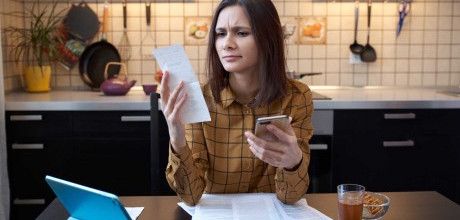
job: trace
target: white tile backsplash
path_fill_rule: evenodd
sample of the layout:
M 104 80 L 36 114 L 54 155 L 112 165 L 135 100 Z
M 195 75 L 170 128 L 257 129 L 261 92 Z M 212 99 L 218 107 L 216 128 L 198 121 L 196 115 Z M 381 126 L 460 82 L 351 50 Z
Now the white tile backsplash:
M 409 74 L 408 85 L 411 86 L 421 86 L 422 84 L 422 74 L 418 73 L 412 74 L 413 73 Z
M 396 39 L 396 29 L 399 18 L 397 11 L 398 4 L 393 1 L 383 2 L 375 1 L 372 6 L 372 13 L 370 42 L 379 56 L 375 63 L 349 64 L 349 46 L 354 40 L 354 11 L 355 3 L 351 1 L 280 0 L 275 0 L 275 4 L 281 17 L 325 16 L 327 20 L 327 44 L 317 45 L 306 45 L 292 44 L 288 45 L 287 63 L 289 68 L 299 72 L 322 72 L 324 75 L 307 77 L 303 80 L 311 85 L 345 85 L 432 86 L 460 85 L 460 1 L 452 0 L 445 1 L 435 0 L 413 1 L 411 11 L 405 20 L 401 35 Z M 152 24 L 151 31 L 156 40 L 157 47 L 173 44 L 184 44 L 184 16 L 211 16 L 220 0 L 199 0 L 191 2 L 164 2 L 152 3 Z M 128 63 L 128 73 L 142 82 L 148 82 L 153 74 L 158 68 L 155 61 L 140 55 L 142 38 L 146 35 L 145 3 L 128 3 L 128 37 L 132 46 L 132 56 Z M 20 88 L 19 71 L 8 52 L 12 41 L 5 36 L 3 44 L 5 89 Z M 68 71 L 56 64 L 56 73 L 53 77 L 52 83 L 55 88 L 87 88 L 80 78 L 78 68 Z M 118 45 L 123 34 L 121 3 L 112 3 L 110 9 L 110 21 L 108 39 L 113 45 Z M 207 46 L 185 45 L 186 52 L 202 83 L 205 78 L 204 69 Z M 357 41 L 364 46 L 367 40 L 367 3 L 361 1 L 359 10 L 360 14 Z M 24 19 L 2 13 L 2 27 L 13 25 L 19 26 L 23 25 Z M 2 3 L 8 7 L 0 8 L 1 12 L 23 9 L 23 2 L 8 0 L 9 4 Z M 102 3 L 89 3 L 90 7 L 102 18 Z M 99 41 L 100 33 L 94 38 Z M 63 8 L 68 6 L 63 3 Z
M 437 62 L 437 67 L 436 72 L 441 73 L 449 72 L 450 70 L 450 59 L 438 59 Z
M 298 5 L 299 7 L 299 2 L 286 2 L 285 12 L 285 16 L 298 16 L 299 12 L 299 8 Z

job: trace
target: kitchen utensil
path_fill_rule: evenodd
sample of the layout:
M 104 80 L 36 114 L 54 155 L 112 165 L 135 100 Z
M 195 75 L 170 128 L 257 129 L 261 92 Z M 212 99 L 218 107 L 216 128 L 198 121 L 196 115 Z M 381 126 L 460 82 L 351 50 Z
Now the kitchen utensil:
M 125 0 L 124 0 L 122 4 L 123 6 L 123 26 L 124 24 L 123 34 L 122 38 L 118 46 L 118 49 L 120 53 L 121 57 L 122 60 L 126 61 L 130 59 L 131 55 L 131 46 L 130 42 L 128 38 L 127 31 L 127 5 Z
M 129 91 L 135 84 L 136 80 L 127 81 L 127 69 L 125 64 L 120 62 L 110 62 L 106 64 L 104 72 L 105 81 L 102 83 L 100 87 L 102 91 L 105 95 L 111 96 L 115 96 L 126 95 Z M 117 74 L 112 77 L 109 77 L 108 70 L 111 65 L 116 65 L 120 67 L 122 67 L 124 75 L 122 74 Z
M 58 50 L 61 55 L 60 58 L 59 63 L 69 70 L 73 68 L 78 61 L 85 48 L 95 36 L 99 28 L 99 21 L 97 16 L 92 9 L 88 6 L 86 2 L 83 1 L 77 5 L 72 4 L 69 10 L 63 20 L 60 29 L 59 27 L 60 41 L 58 46 Z
M 356 54 L 360 54 L 363 50 L 364 49 L 363 45 L 357 43 L 357 31 L 358 27 L 359 13 L 359 1 L 356 1 L 355 4 L 355 21 L 354 38 L 354 43 L 350 45 L 350 49 L 352 53 Z
M 370 37 L 370 32 L 371 14 L 371 10 L 372 0 L 368 0 L 368 28 L 367 39 L 367 43 L 364 48 L 364 50 L 360 53 L 360 57 L 363 62 L 375 62 L 377 58 L 376 52 L 374 48 L 370 45 L 369 41 Z
M 404 1 L 400 1 L 398 8 L 399 14 L 399 20 L 397 28 L 396 36 L 399 37 L 401 31 L 403 26 L 404 20 L 407 15 L 410 11 L 411 6 L 410 3 L 411 2 Z
M 98 89 L 103 81 L 105 80 L 104 73 L 107 63 L 112 62 L 120 62 L 121 60 L 120 56 L 116 48 L 112 44 L 108 42 L 106 37 L 108 21 L 108 4 L 105 0 L 104 6 L 103 25 L 102 36 L 100 41 L 92 44 L 90 46 L 86 47 L 80 59 L 79 68 L 80 75 L 83 81 L 93 89 Z M 117 66 L 109 69 L 108 74 L 108 78 L 112 77 L 119 72 L 121 66 Z
M 147 26 L 146 33 L 142 40 L 141 45 L 141 55 L 145 57 L 153 57 L 153 56 L 152 52 L 155 47 L 155 42 L 154 38 L 151 33 L 151 12 L 150 1 L 146 1 L 146 18 Z
M 288 39 L 294 34 L 296 27 L 294 24 L 286 24 L 282 25 L 282 27 L 284 39 Z

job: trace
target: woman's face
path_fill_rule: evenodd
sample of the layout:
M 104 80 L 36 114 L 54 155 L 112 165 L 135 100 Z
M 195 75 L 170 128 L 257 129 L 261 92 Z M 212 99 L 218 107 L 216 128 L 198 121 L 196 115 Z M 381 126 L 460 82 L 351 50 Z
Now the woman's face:
M 231 73 L 246 73 L 257 74 L 258 68 L 258 51 L 253 33 L 252 32 L 249 20 L 243 8 L 235 5 L 224 8 L 219 14 L 216 26 L 216 37 L 215 46 L 221 62 L 225 70 Z

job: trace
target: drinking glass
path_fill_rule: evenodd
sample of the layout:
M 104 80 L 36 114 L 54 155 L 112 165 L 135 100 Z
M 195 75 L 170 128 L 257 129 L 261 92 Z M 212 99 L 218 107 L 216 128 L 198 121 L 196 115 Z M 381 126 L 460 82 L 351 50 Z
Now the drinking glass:
M 361 185 L 355 184 L 342 184 L 337 186 L 338 204 L 339 215 L 338 218 L 340 220 L 361 220 L 362 218 L 363 207 L 363 203 L 365 191 L 365 187 Z

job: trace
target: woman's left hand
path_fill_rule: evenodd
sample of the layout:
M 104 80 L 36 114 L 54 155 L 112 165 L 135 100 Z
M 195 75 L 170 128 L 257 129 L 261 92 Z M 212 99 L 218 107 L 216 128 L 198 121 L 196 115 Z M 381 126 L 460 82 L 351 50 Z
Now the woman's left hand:
M 245 135 L 250 146 L 250 150 L 261 160 L 275 167 L 284 168 L 291 170 L 297 167 L 300 163 L 302 159 L 302 152 L 297 143 L 297 138 L 291 126 L 286 132 L 285 132 L 273 125 L 268 125 L 267 129 L 277 137 L 279 141 L 267 141 L 263 139 L 259 138 L 252 133 L 248 131 L 245 132 Z

